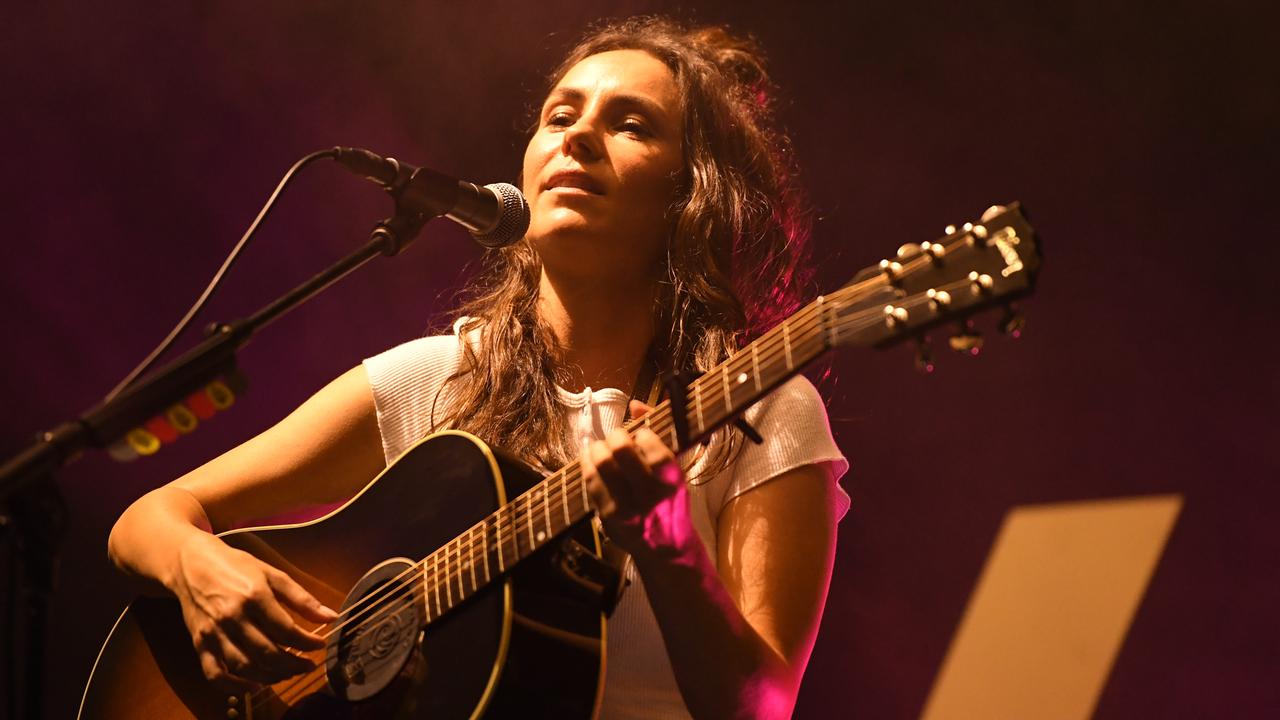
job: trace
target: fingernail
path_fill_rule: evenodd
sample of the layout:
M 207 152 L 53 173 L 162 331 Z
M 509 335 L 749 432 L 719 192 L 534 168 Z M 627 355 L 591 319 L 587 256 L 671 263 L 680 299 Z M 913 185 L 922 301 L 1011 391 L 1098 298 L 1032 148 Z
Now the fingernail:
M 338 613 L 334 610 L 325 605 L 321 604 L 319 608 L 321 612 L 332 616 L 337 617 Z

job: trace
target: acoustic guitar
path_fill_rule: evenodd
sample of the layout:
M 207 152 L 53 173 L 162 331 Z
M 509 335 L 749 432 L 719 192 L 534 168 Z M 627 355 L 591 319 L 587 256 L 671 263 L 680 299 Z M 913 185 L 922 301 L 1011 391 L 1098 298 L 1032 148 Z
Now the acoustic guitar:
M 617 575 L 601 558 L 602 541 L 590 521 L 593 515 L 580 467 L 575 461 L 546 476 L 464 432 L 444 431 L 420 441 L 345 504 L 319 519 L 297 524 L 247 528 L 221 533 L 220 538 L 289 574 L 324 603 L 340 609 L 338 619 L 315 630 L 328 640 L 325 648 L 310 653 L 317 669 L 251 692 L 233 695 L 217 692 L 203 677 L 176 599 L 140 597 L 125 609 L 104 643 L 83 694 L 79 718 L 225 719 L 546 717 L 583 719 L 595 715 L 603 691 L 606 619 Z M 902 247 L 894 258 L 865 269 L 843 288 L 820 297 L 691 383 L 678 383 L 669 399 L 625 428 L 631 433 L 648 426 L 677 452 L 698 442 L 828 350 L 847 345 L 882 347 L 923 336 L 945 322 L 968 327 L 970 315 L 1031 293 L 1040 261 L 1034 232 L 1015 203 L 979 223 L 949 228 L 940 240 Z M 966 328 L 951 342 L 956 349 L 975 353 L 979 336 Z

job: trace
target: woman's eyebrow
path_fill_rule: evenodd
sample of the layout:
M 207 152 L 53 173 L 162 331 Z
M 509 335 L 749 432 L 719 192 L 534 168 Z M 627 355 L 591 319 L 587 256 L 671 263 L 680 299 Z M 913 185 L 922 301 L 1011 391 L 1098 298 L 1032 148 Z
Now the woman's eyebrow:
M 661 104 L 646 96 L 623 92 L 618 93 L 610 93 L 606 101 L 607 105 L 617 105 L 625 107 L 638 109 L 655 120 L 667 119 L 668 113 Z M 586 99 L 586 93 L 579 89 L 562 87 L 554 90 L 550 93 L 544 106 L 544 110 L 558 103 L 580 104 Z

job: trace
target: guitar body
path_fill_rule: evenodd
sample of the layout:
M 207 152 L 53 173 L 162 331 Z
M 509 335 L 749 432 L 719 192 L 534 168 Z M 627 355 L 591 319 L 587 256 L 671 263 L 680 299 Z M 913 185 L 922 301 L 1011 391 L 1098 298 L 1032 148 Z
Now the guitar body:
M 593 716 L 603 687 L 604 623 L 599 594 L 569 570 L 564 556 L 569 543 L 599 555 L 601 542 L 588 522 L 579 523 L 509 571 L 484 586 L 422 629 L 422 594 L 396 611 L 381 613 L 359 641 L 372 653 L 368 667 L 339 660 L 338 640 L 312 655 L 325 671 L 280 682 L 263 691 L 231 698 L 209 686 L 202 673 L 177 601 L 169 598 L 139 598 L 124 611 L 102 648 L 84 693 L 79 718 L 285 718 L 451 718 L 524 716 L 568 718 Z M 288 573 L 328 606 L 345 608 L 360 601 L 353 589 L 393 579 L 543 478 L 538 473 L 465 433 L 443 432 L 421 441 L 342 507 L 317 520 L 296 525 L 249 528 L 220 535 L 227 542 Z M 422 584 L 380 585 L 386 598 L 395 594 L 387 588 L 402 587 L 397 597 L 410 597 Z

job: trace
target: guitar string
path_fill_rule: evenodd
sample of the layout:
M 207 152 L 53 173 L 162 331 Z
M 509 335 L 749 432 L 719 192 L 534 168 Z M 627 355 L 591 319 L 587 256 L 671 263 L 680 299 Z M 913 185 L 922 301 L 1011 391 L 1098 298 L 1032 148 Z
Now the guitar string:
M 477 548 L 483 548 L 484 555 L 488 555 L 487 542 L 488 517 L 432 554 L 428 559 L 445 550 L 444 563 L 446 572 L 443 576 L 427 572 L 424 560 L 412 565 L 384 586 L 399 590 L 405 575 L 416 574 L 425 580 L 420 585 L 414 577 L 412 588 L 399 606 L 384 610 L 381 615 L 391 612 L 399 612 L 422 601 L 424 606 L 424 614 L 429 614 L 429 593 L 447 585 L 450 595 L 453 582 L 459 589 L 459 599 L 444 610 L 439 610 L 440 604 L 437 600 L 437 619 L 478 590 L 476 567 L 479 563 L 475 554 Z M 782 323 L 765 333 L 756 343 L 757 357 L 751 358 L 749 353 L 740 351 L 726 360 L 720 373 L 713 369 L 692 383 L 693 394 L 701 395 L 715 392 L 723 398 L 723 387 L 712 390 L 709 386 L 724 383 L 713 376 L 731 371 L 735 358 L 741 363 L 751 360 L 756 363 L 761 356 L 758 351 L 764 347 L 767 362 L 774 361 L 779 352 L 777 336 L 781 335 L 783 340 L 781 352 L 785 353 L 790 342 L 787 336 L 791 330 L 807 332 L 812 329 L 814 319 L 821 326 L 823 318 L 815 317 L 825 310 L 824 303 L 813 302 L 784 322 L 791 327 L 786 331 L 781 331 Z M 567 503 L 570 484 L 581 480 L 581 469 L 576 461 L 512 501 L 508 506 L 517 506 L 521 498 L 526 498 L 526 525 L 530 525 L 533 515 L 540 509 L 546 512 L 558 493 L 562 505 Z M 836 333 L 852 328 L 857 331 L 885 321 L 875 309 L 869 308 L 854 312 L 850 317 L 836 319 Z M 344 611 L 347 616 L 342 622 L 335 625 L 324 635 L 326 639 L 368 612 L 379 608 L 376 592 L 365 596 Z M 503 538 L 500 517 L 496 523 L 495 536 L 499 545 L 505 545 L 509 540 L 513 546 L 513 552 L 519 557 L 520 549 L 517 539 L 520 530 L 516 527 L 518 507 L 511 511 L 510 534 Z M 627 430 L 636 431 L 643 425 L 651 425 L 655 420 L 662 421 L 669 417 L 657 418 L 656 411 L 627 425 Z M 357 631 L 381 620 L 376 613 L 374 617 L 365 618 L 352 630 Z M 473 575 L 472 590 L 467 594 L 464 581 L 468 571 Z M 450 568 L 449 555 L 457 555 L 456 572 Z M 351 611 L 361 604 L 369 604 L 359 613 L 351 616 Z M 952 285 L 958 288 L 968 286 L 967 281 L 958 281 Z M 478 528 L 482 534 L 479 545 L 474 537 Z M 824 302 L 839 295 L 839 291 L 831 296 L 823 296 Z M 803 339 L 797 344 L 802 346 L 813 339 Z M 491 577 L 484 581 L 485 586 L 493 581 Z M 834 303 L 830 306 L 838 313 L 839 309 Z M 458 540 L 467 538 L 465 545 Z M 465 562 L 463 557 L 464 549 L 467 556 Z M 450 546 L 455 544 L 456 548 L 450 551 Z M 537 549 L 530 546 L 530 553 Z M 287 687 L 279 692 L 288 692 Z
M 570 484 L 580 480 L 580 470 L 574 463 L 508 504 L 512 508 L 508 531 L 503 529 L 500 514 L 495 513 L 495 539 L 499 545 L 498 552 L 509 543 L 513 546 L 513 553 L 520 555 L 519 543 L 515 539 L 521 531 L 516 526 L 519 522 L 520 502 L 524 500 L 525 527 L 531 529 L 534 515 L 540 511 L 549 513 L 549 506 L 558 502 L 562 507 L 567 504 Z M 446 574 L 430 573 L 426 584 L 432 592 L 444 586 L 449 593 L 454 582 L 465 596 L 465 573 L 477 574 L 476 567 L 487 553 L 489 517 L 458 536 L 427 558 L 443 553 L 444 557 L 433 561 L 433 565 L 445 565 Z M 713 376 L 732 371 L 734 357 L 724 363 L 727 369 L 718 374 L 714 369 L 693 384 L 694 393 L 701 395 L 715 393 L 724 397 L 721 387 L 711 391 L 710 385 L 720 385 Z M 816 302 L 789 318 L 788 324 L 801 326 L 796 331 L 805 332 L 812 328 L 815 317 L 823 308 Z M 651 414 L 628 425 L 626 429 L 635 431 L 642 425 L 660 425 L 669 418 L 656 410 Z M 772 362 L 778 353 L 777 338 L 770 338 L 771 332 L 761 338 L 766 363 Z M 868 309 L 837 321 L 839 326 L 853 326 L 874 312 Z M 750 359 L 750 353 L 742 353 L 736 359 L 743 365 L 749 359 L 756 361 L 759 357 Z M 801 347 L 812 341 L 811 337 L 794 344 Z M 476 551 L 483 548 L 484 552 L 478 556 Z M 664 433 L 671 429 L 659 427 Z M 357 618 L 349 616 L 347 623 Z M 456 561 L 450 562 L 451 557 L 456 555 Z M 412 572 L 415 568 L 411 567 L 404 572 Z M 357 609 L 354 604 L 347 612 Z M 458 568 L 455 573 L 450 565 Z M 336 625 L 332 633 L 341 627 Z M 576 494 L 582 495 L 581 488 Z M 473 593 L 476 584 L 473 580 Z M 475 537 L 478 531 L 480 538 Z
M 539 507 L 537 503 L 541 499 L 545 499 L 545 503 L 542 507 L 545 514 L 550 503 L 554 502 L 554 496 L 558 491 L 562 505 L 568 502 L 567 495 L 569 491 L 569 482 L 581 480 L 581 469 L 575 465 L 567 468 L 568 472 L 561 472 L 541 483 L 535 488 L 541 491 L 534 493 L 530 491 L 517 498 L 510 503 L 512 507 L 510 524 L 511 528 L 509 538 L 502 538 L 501 515 L 495 512 L 495 538 L 499 545 L 498 551 L 501 555 L 501 546 L 509 539 L 513 542 L 513 552 L 519 555 L 518 530 L 515 526 L 517 509 L 520 498 L 533 494 L 538 497 L 527 497 L 526 525 L 530 524 L 533 515 Z M 457 571 L 456 575 L 449 570 L 448 559 L 448 548 L 449 544 L 457 543 L 461 536 L 445 546 L 446 553 L 445 558 L 446 575 L 442 580 L 438 580 L 434 586 L 430 586 L 430 578 L 426 579 L 421 587 L 422 595 L 420 599 L 424 602 L 424 613 L 430 610 L 426 607 L 427 601 L 428 587 L 437 592 L 437 608 L 439 608 L 438 591 L 441 584 L 452 582 L 456 577 L 460 593 L 460 600 L 466 595 L 462 577 L 466 571 L 470 570 L 473 576 L 473 586 L 472 593 L 477 592 L 475 568 L 476 563 L 475 554 L 476 544 L 473 536 L 476 528 L 480 528 L 482 534 L 481 538 L 486 558 L 488 554 L 487 541 L 488 517 L 483 521 L 475 525 L 466 533 L 468 558 L 470 562 L 464 569 L 462 556 L 463 546 L 459 543 L 456 551 L 458 554 Z M 722 375 L 721 383 L 734 366 L 735 358 L 744 365 L 751 354 L 743 352 L 730 357 L 720 369 L 720 373 L 716 373 L 714 369 L 693 383 L 694 394 L 697 402 L 701 402 L 704 391 L 710 393 L 710 389 L 703 387 L 716 382 L 714 374 Z M 752 343 L 757 346 L 755 356 L 750 358 L 754 367 L 759 361 L 759 349 L 765 347 L 767 360 L 771 363 L 777 352 L 777 337 L 778 331 L 781 326 L 777 326 L 760 338 L 758 343 Z M 855 312 L 853 316 L 846 318 L 838 318 L 835 324 L 836 332 L 840 332 L 842 328 L 866 329 L 882 319 L 877 317 L 864 325 L 859 326 L 860 315 L 873 315 L 873 310 Z M 660 412 L 656 409 L 645 418 L 626 426 L 629 432 L 636 432 L 641 425 L 649 427 L 670 419 L 669 417 L 660 417 Z M 819 302 L 810 305 L 785 322 L 788 332 L 796 323 L 800 316 L 809 316 L 820 313 L 824 309 Z M 425 573 L 424 564 L 420 563 L 407 569 L 402 575 L 419 570 Z M 876 284 L 877 277 L 873 277 L 867 281 L 863 281 L 857 285 Z M 419 585 L 415 582 L 411 595 L 417 594 Z M 370 620 L 364 620 L 356 629 L 368 625 Z M 841 289 L 842 291 L 857 290 L 857 286 Z M 419 598 L 413 597 L 408 602 L 415 604 Z M 357 604 L 371 598 L 374 594 L 361 599 Z M 965 283 L 961 281 L 954 284 L 959 287 L 963 287 Z M 335 627 L 326 637 L 336 631 L 340 627 Z M 575 471 L 579 473 L 577 477 L 570 477 Z M 343 624 L 347 624 L 356 618 L 352 617 Z M 487 578 L 486 583 L 491 582 L 491 578 Z M 914 258 L 912 260 L 924 260 L 921 258 Z M 354 606 L 343 612 L 349 612 Z M 530 552 L 536 549 L 531 546 Z M 783 347 L 784 352 L 789 348 Z M 322 674 L 319 679 L 324 679 Z M 724 399 L 723 393 L 720 398 Z M 913 263 L 909 262 L 908 267 Z
M 459 602 L 469 596 L 465 587 L 465 575 L 469 570 L 473 576 L 471 595 L 478 591 L 475 569 L 477 562 L 474 554 L 477 547 L 474 536 L 478 524 L 443 548 L 446 559 L 446 575 L 442 578 L 436 575 L 435 584 L 431 585 L 432 576 L 426 577 L 423 584 L 417 583 L 415 578 L 408 593 L 401 594 L 399 603 L 391 604 L 396 590 L 403 591 L 404 585 L 399 583 L 398 579 L 381 586 L 390 589 L 385 593 L 380 592 L 382 588 L 360 599 L 370 605 L 361 614 L 379 607 L 376 603 L 383 602 L 381 616 L 391 613 L 398 613 L 409 607 L 415 607 L 421 600 L 424 608 L 424 614 L 429 614 L 429 603 L 428 596 L 432 590 L 438 592 L 440 585 L 456 583 L 459 589 Z M 527 525 L 539 507 L 533 503 L 537 500 L 545 500 L 544 506 L 555 502 L 557 495 L 562 504 L 567 503 L 570 484 L 581 480 L 581 467 L 576 465 L 565 469 L 557 474 L 558 478 L 551 478 L 544 485 L 540 485 L 541 492 L 530 491 L 517 498 L 512 504 L 518 505 L 520 497 L 526 497 L 526 502 L 529 506 L 526 512 Z M 304 675 L 288 686 L 277 691 L 277 696 L 283 699 L 286 694 L 297 697 L 299 692 L 307 692 L 314 681 L 323 681 L 326 674 L 318 668 Z M 423 563 L 418 563 L 401 573 L 400 578 L 407 574 L 428 574 Z M 515 526 L 516 521 L 514 516 L 511 523 L 511 535 L 505 539 L 498 532 L 498 539 L 501 544 L 516 538 L 519 531 Z M 356 635 L 363 628 L 368 626 L 381 619 L 375 616 L 366 619 L 354 628 Z M 467 538 L 466 550 L 470 563 L 464 567 L 462 557 L 464 546 L 456 540 L 463 537 Z M 447 558 L 456 552 L 458 557 L 456 573 L 449 569 Z M 766 361 L 771 363 L 778 353 L 776 349 L 765 353 Z M 636 429 L 645 423 L 643 418 L 636 421 L 633 425 Z M 695 383 L 695 392 L 703 392 L 709 388 L 698 388 L 699 383 Z M 488 553 L 486 536 L 481 536 L 484 543 L 484 553 Z M 439 600 L 437 598 L 437 620 L 445 611 L 439 611 Z M 806 331 L 809 324 L 807 317 L 804 322 L 799 323 Z M 334 627 L 325 637 L 331 636 L 341 627 Z M 842 324 L 849 325 L 854 318 L 846 318 Z M 350 617 L 343 624 L 348 625 L 357 618 Z M 514 551 L 518 556 L 520 547 L 516 542 Z M 763 344 L 776 346 L 776 340 L 772 342 L 767 341 Z M 788 323 L 795 324 L 797 318 L 793 317 Z M 300 688 L 298 684 L 306 682 L 306 686 Z M 806 316 L 818 314 L 805 312 Z M 658 418 L 661 422 L 670 418 Z M 746 362 L 745 352 L 741 359 Z M 457 549 L 449 548 L 456 543 Z M 349 613 L 355 606 L 344 611 Z M 255 699 L 262 696 L 255 693 Z M 652 425 L 653 417 L 648 424 Z M 491 577 L 485 583 L 491 582 Z M 806 341 L 802 340 L 801 345 Z
M 766 363 L 772 362 L 778 352 L 778 344 L 780 337 L 786 345 L 780 324 L 765 333 L 753 344 L 758 348 L 754 358 L 749 352 L 739 352 L 726 360 L 727 372 L 742 371 L 749 361 L 755 366 L 762 356 Z M 823 296 L 837 301 L 843 296 L 854 298 L 861 294 L 867 294 L 885 284 L 883 277 L 876 276 L 839 289 L 829 296 Z M 825 309 L 820 302 L 812 302 L 786 320 L 785 324 L 796 327 L 797 331 L 806 332 L 810 329 L 817 314 Z M 468 529 L 464 534 L 470 538 L 466 547 L 468 556 L 474 565 L 477 543 L 472 536 L 479 530 L 481 543 L 487 543 L 488 518 Z M 661 406 L 641 420 L 628 424 L 627 429 L 634 431 L 642 425 L 651 427 L 666 420 L 670 413 L 662 413 L 669 408 Z M 713 370 L 694 381 L 692 395 L 699 400 L 712 392 L 708 386 L 716 382 L 714 375 L 718 374 Z M 495 518 L 495 538 L 500 545 L 512 540 L 519 531 L 515 526 L 517 519 L 513 509 L 509 532 L 504 538 L 500 515 Z M 561 477 L 558 483 L 545 483 L 552 490 L 561 489 L 561 503 L 565 501 L 563 495 L 568 492 L 567 485 L 569 478 Z M 529 515 L 544 507 L 542 502 L 526 500 Z M 464 535 L 460 535 L 440 550 L 447 550 L 449 545 L 457 542 Z M 463 546 L 459 544 L 458 553 L 461 560 Z M 513 542 L 515 553 L 519 551 L 518 542 Z M 841 320 L 846 324 L 855 318 L 845 318 Z M 509 505 L 518 505 L 519 497 Z M 354 604 L 347 612 L 357 609 Z M 432 590 L 444 583 L 438 582 Z
M 427 611 L 428 595 L 444 586 L 450 596 L 453 584 L 458 587 L 460 600 L 468 596 L 465 584 L 465 575 L 470 573 L 473 577 L 471 594 L 479 590 L 477 566 L 488 552 L 487 518 L 433 554 L 444 553 L 444 558 L 431 562 L 436 566 L 443 564 L 447 573 L 443 575 L 428 572 L 422 562 L 408 568 L 390 584 L 401 581 L 404 575 L 420 570 L 425 574 L 421 598 Z M 504 547 L 510 542 L 516 555 L 520 553 L 519 543 L 515 539 L 520 531 L 517 527 L 520 499 L 525 501 L 525 525 L 530 526 L 534 515 L 541 509 L 545 514 L 549 505 L 559 502 L 562 507 L 567 504 L 571 485 L 576 485 L 581 478 L 581 469 L 575 465 L 548 479 L 544 484 L 513 500 L 509 532 L 504 531 L 498 518 L 495 534 L 498 544 Z M 824 308 L 815 303 L 790 318 L 788 325 L 799 325 L 798 331 L 807 331 L 818 313 Z M 778 353 L 776 337 L 769 338 L 770 332 L 761 338 L 766 349 L 764 356 L 767 362 L 772 362 Z M 715 383 L 714 375 L 719 374 L 712 370 L 699 382 L 694 384 L 694 391 L 703 395 L 711 392 L 708 386 Z M 351 612 L 357 608 L 355 604 L 344 612 L 349 615 L 343 623 L 332 628 L 326 637 L 357 619 Z M 838 325 L 855 326 L 861 318 L 856 315 L 838 320 Z M 371 605 L 381 599 L 374 593 L 360 600 Z M 650 426 L 656 419 L 660 425 L 667 418 L 656 417 L 656 412 L 650 416 Z M 637 429 L 646 422 L 643 417 L 628 427 Z M 750 353 L 742 353 L 738 360 L 744 363 L 749 359 Z M 437 598 L 437 617 L 445 611 L 438 610 L 441 604 Z M 804 347 L 809 340 L 802 340 L 795 344 Z M 475 536 L 478 528 L 481 535 L 478 541 Z M 860 311 L 864 315 L 870 315 L 871 311 Z M 484 553 L 477 559 L 477 550 Z M 493 581 L 490 573 L 486 583 Z M 456 560 L 450 563 L 451 556 L 456 556 Z M 732 358 L 725 365 L 732 365 Z
M 379 609 L 383 611 L 363 620 L 353 628 L 354 633 L 381 620 L 381 616 L 397 613 L 422 601 L 425 615 L 430 613 L 428 596 L 442 586 L 456 584 L 459 589 L 459 602 L 469 596 L 464 585 L 465 575 L 470 570 L 474 575 L 475 567 L 479 562 L 474 554 L 480 547 L 487 556 L 487 535 L 488 517 L 422 561 L 411 566 L 381 587 L 399 589 L 412 582 L 407 598 L 402 594 L 398 603 L 391 597 L 393 592 L 381 593 L 381 589 L 362 598 L 343 612 L 347 616 L 342 623 L 336 624 L 323 636 L 327 639 L 371 610 Z M 503 538 L 500 517 L 497 523 L 496 541 L 501 545 L 512 544 L 514 553 L 518 558 L 520 553 L 516 513 L 522 497 L 528 505 L 525 515 L 527 526 L 539 509 L 546 511 L 550 504 L 558 502 L 563 506 L 567 504 L 571 485 L 581 480 L 581 469 L 579 463 L 575 462 L 512 501 L 508 506 L 516 506 L 511 514 L 510 533 Z M 740 364 L 762 360 L 768 363 L 774 361 L 779 352 L 785 353 L 787 348 L 777 349 L 779 333 L 764 333 L 757 344 L 756 358 L 750 358 L 751 353 L 741 353 Z M 326 673 L 319 671 L 319 666 L 275 693 L 283 699 L 286 693 L 297 697 L 299 692 L 308 692 L 310 687 L 298 688 L 299 683 L 304 682 L 309 686 L 315 680 L 323 680 Z M 821 308 L 815 304 L 800 311 L 787 321 L 797 332 L 807 332 Z M 446 576 L 432 575 L 425 569 L 426 560 L 443 551 L 445 556 Z M 651 426 L 667 421 L 670 417 L 656 417 L 656 411 L 631 423 L 628 429 L 638 430 L 641 426 Z M 709 395 L 711 382 L 700 382 L 692 383 L 692 394 Z M 449 568 L 448 558 L 457 552 L 456 573 Z M 436 620 L 458 603 L 453 603 L 448 609 L 441 611 L 438 599 Z M 369 605 L 356 615 L 350 614 L 359 603 Z M 426 575 L 423 583 L 417 583 L 417 577 L 404 578 L 406 575 Z M 706 376 L 706 381 L 715 380 L 711 376 L 717 374 L 713 369 Z M 474 537 L 478 527 L 482 535 L 479 544 Z M 471 594 L 480 591 L 473 578 Z M 464 567 L 463 554 L 465 550 L 469 563 Z M 466 545 L 456 542 L 462 538 L 467 538 Z M 255 693 L 252 699 L 259 699 L 262 693 Z M 732 356 L 724 365 L 732 365 Z M 766 348 L 764 353 L 759 352 L 761 345 Z M 802 345 L 807 341 L 801 340 L 798 345 Z M 662 408 L 669 411 L 669 404 Z M 493 579 L 485 580 L 486 585 Z M 451 548 L 456 543 L 457 549 Z
M 514 540 L 522 530 L 516 526 L 522 524 L 531 532 L 535 515 L 541 511 L 547 518 L 551 505 L 559 504 L 563 510 L 568 503 L 570 490 L 581 497 L 583 490 L 578 484 L 581 471 L 576 462 L 511 502 L 509 531 L 501 528 L 501 516 L 497 521 L 494 535 L 498 545 L 496 552 L 503 554 L 502 550 L 509 542 L 513 547 L 512 553 L 520 554 L 519 542 Z M 434 561 L 433 565 L 445 565 L 445 574 L 432 573 L 424 584 L 433 592 L 444 586 L 449 594 L 456 583 L 460 595 L 466 595 L 465 574 L 479 575 L 477 568 L 488 553 L 487 519 L 457 537 L 443 548 L 444 559 Z M 839 321 L 840 325 L 855 326 L 867 316 L 875 316 L 874 310 L 858 311 L 862 317 L 856 315 Z M 671 430 L 660 426 L 667 419 L 656 411 L 647 417 L 653 417 L 661 432 Z M 634 431 L 646 423 L 644 418 L 628 424 L 627 429 Z M 771 362 L 777 353 L 776 349 L 765 353 L 766 362 Z M 523 524 L 518 516 L 522 499 L 525 506 Z M 801 330 L 806 331 L 813 323 L 803 322 Z M 566 526 L 548 531 L 554 535 L 562 531 Z M 473 577 L 472 592 L 476 592 L 478 583 Z M 803 347 L 812 340 L 803 340 L 796 344 Z M 709 384 L 718 384 L 713 377 L 707 377 Z M 714 391 L 724 397 L 722 390 L 718 388 Z M 801 312 L 796 316 L 817 314 Z M 719 374 L 712 370 L 707 376 Z M 964 286 L 965 282 L 957 282 L 957 286 Z M 568 524 L 575 521 L 572 517 Z
M 443 611 L 439 610 L 439 589 L 441 584 L 448 585 L 457 584 L 459 603 L 471 596 L 466 592 L 465 575 L 470 571 L 472 578 L 471 594 L 478 592 L 475 569 L 477 564 L 475 553 L 477 547 L 483 548 L 484 556 L 488 555 L 488 518 L 481 523 L 475 525 L 436 552 L 444 551 L 445 574 L 443 578 L 436 574 L 424 578 L 424 583 L 417 583 L 415 578 L 407 593 L 402 593 L 397 606 L 385 606 L 381 612 L 355 626 L 352 642 L 361 635 L 361 630 L 380 620 L 377 615 L 393 614 L 416 606 L 420 601 L 424 607 L 424 615 L 429 615 L 429 595 L 431 591 L 436 591 L 436 620 L 458 603 L 454 603 Z M 520 529 L 516 528 L 518 508 L 521 498 L 526 498 L 525 522 L 529 526 L 539 509 L 547 511 L 550 504 L 557 501 L 557 495 L 562 505 L 566 505 L 572 483 L 581 482 L 581 467 L 576 462 L 507 504 L 512 507 L 509 534 L 504 538 L 500 517 L 495 522 L 495 537 L 500 545 L 511 541 L 516 556 L 521 550 L 517 540 Z M 768 364 L 775 361 L 778 353 L 776 333 L 765 333 L 756 347 L 755 358 L 746 352 L 732 356 L 726 362 L 719 373 L 713 370 L 692 383 L 692 389 L 700 396 L 710 395 L 712 386 L 717 383 L 716 374 L 722 374 L 719 383 L 723 384 L 723 374 L 730 373 L 735 363 L 744 364 L 749 360 L 754 364 L 759 362 L 759 348 L 765 348 L 764 357 Z M 835 326 L 838 332 L 852 328 L 855 332 L 884 321 L 873 309 L 856 311 L 848 318 L 838 318 L 838 306 Z M 299 698 L 301 693 L 309 693 L 312 685 L 324 685 L 326 673 L 317 667 L 278 692 L 278 697 L 283 698 L 287 695 Z M 808 331 L 812 325 L 811 320 L 817 319 L 820 325 L 823 318 L 813 318 L 823 312 L 823 306 L 813 304 L 788 320 L 788 324 L 799 331 Z M 651 428 L 655 421 L 661 424 L 669 419 L 669 405 L 662 408 L 668 411 L 667 416 L 658 416 L 657 411 L 626 426 L 632 433 L 643 425 Z M 427 575 L 425 560 L 408 568 L 400 575 L 408 574 Z M 456 571 L 449 568 L 448 556 L 457 554 Z M 477 546 L 474 535 L 478 527 L 481 533 L 481 545 Z M 340 624 L 324 636 L 329 637 L 340 628 Z M 795 345 L 802 347 L 810 340 L 802 340 Z M 347 625 L 357 618 L 348 618 L 343 624 Z M 404 585 L 399 585 L 393 588 L 403 592 Z M 466 545 L 457 541 L 466 536 Z M 360 601 L 371 600 L 372 593 Z M 955 285 L 963 288 L 965 283 L 961 282 Z M 450 546 L 455 542 L 458 546 L 452 550 Z M 492 582 L 492 578 L 487 578 L 485 584 Z M 784 337 L 786 343 L 790 343 L 790 338 Z M 722 387 L 713 392 L 722 393 Z M 805 318 L 797 323 L 802 314 Z M 371 605 L 366 611 L 377 607 Z M 463 550 L 467 556 L 463 561 Z
M 520 504 L 525 505 L 524 514 L 529 519 L 540 511 L 546 512 L 544 506 L 557 503 L 566 504 L 569 483 L 579 479 L 569 475 L 578 468 L 575 461 L 529 491 L 507 504 L 514 509 L 508 513 L 510 517 L 504 529 L 503 518 L 497 514 L 486 518 L 457 536 L 426 559 L 430 560 L 439 554 L 444 556 L 431 562 L 435 565 L 454 565 L 450 560 L 455 553 L 462 562 L 464 553 L 472 564 L 478 564 L 481 557 L 476 554 L 476 549 L 488 545 L 490 518 L 494 518 L 495 540 L 502 546 L 513 545 L 513 553 L 519 555 L 520 547 L 514 539 L 522 530 L 515 525 L 520 524 Z M 636 429 L 643 425 L 660 425 L 669 418 L 669 406 L 660 406 L 664 412 L 656 411 L 645 417 L 650 418 L 648 424 L 643 417 L 627 426 Z M 471 568 L 467 566 L 432 585 L 432 590 L 456 578 L 461 582 L 460 574 L 469 572 Z M 779 351 L 766 349 L 760 356 L 766 363 L 771 362 Z M 800 330 L 804 330 L 812 324 L 807 317 L 813 313 L 800 311 L 794 317 L 806 316 Z M 694 393 L 707 394 L 710 390 L 698 388 L 695 383 Z M 345 611 L 351 614 L 358 606 L 354 605 Z M 403 577 L 396 577 L 393 582 L 403 580 Z M 348 621 L 357 619 L 349 616 Z M 412 567 L 404 572 L 412 572 Z M 524 525 L 531 524 L 527 520 Z
M 516 524 L 530 525 L 535 514 L 546 511 L 546 506 L 557 503 L 564 505 L 567 501 L 568 485 L 581 476 L 569 476 L 579 470 L 575 461 L 512 501 L 507 505 L 514 508 L 504 529 L 501 517 L 496 517 L 494 524 L 496 541 L 504 547 L 510 543 L 513 547 L 513 552 L 518 555 L 520 550 L 518 543 L 512 540 L 522 531 Z M 487 545 L 489 520 L 488 516 L 459 535 L 423 560 L 430 560 L 438 554 L 445 556 L 434 561 L 433 565 L 452 565 L 450 559 L 455 553 L 462 562 L 464 552 L 473 564 L 478 564 L 482 556 L 476 556 L 476 549 Z M 664 403 L 658 410 L 629 424 L 627 429 L 636 430 L 642 425 L 661 426 L 670 417 L 669 406 Z M 472 569 L 468 566 L 459 569 L 458 573 L 450 573 L 446 578 L 431 586 L 432 591 L 457 577 L 461 583 L 460 575 Z M 779 351 L 766 349 L 759 357 L 767 363 L 772 361 Z M 525 506 L 526 523 L 519 523 L 520 504 Z M 695 386 L 694 393 L 707 394 L 709 390 L 700 390 Z M 806 330 L 813 323 L 805 322 L 799 330 Z M 801 310 L 794 317 L 812 314 Z M 357 609 L 354 605 L 345 612 L 349 613 Z M 404 578 L 394 578 L 394 582 Z M 743 357 L 744 362 L 751 358 Z M 411 572 L 412 567 L 404 572 Z M 651 418 L 648 424 L 646 418 Z

